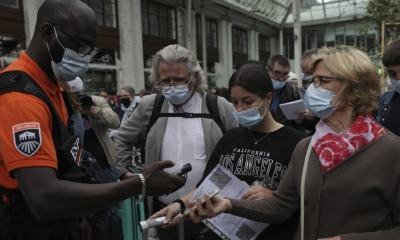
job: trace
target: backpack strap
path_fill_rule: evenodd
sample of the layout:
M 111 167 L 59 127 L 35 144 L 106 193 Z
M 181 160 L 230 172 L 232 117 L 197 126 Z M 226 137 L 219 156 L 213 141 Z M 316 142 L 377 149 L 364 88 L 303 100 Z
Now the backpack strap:
M 209 113 L 190 113 L 186 112 L 180 113 L 161 113 L 162 106 L 164 102 L 164 96 L 161 94 L 156 94 L 155 101 L 153 107 L 151 116 L 148 124 L 146 130 L 146 135 L 150 130 L 159 117 L 172 117 L 195 118 L 210 118 L 214 120 L 221 129 L 222 133 L 225 134 L 225 129 L 222 123 L 219 113 L 217 104 L 218 96 L 213 94 L 206 94 L 206 105 Z
M 157 94 L 155 98 L 154 104 L 153 106 L 152 113 L 150 117 L 149 122 L 146 129 L 146 133 L 144 134 L 148 135 L 147 134 L 158 118 L 161 111 L 164 100 L 164 96 L 161 94 Z
M 207 108 L 214 121 L 215 121 L 220 128 L 223 134 L 225 133 L 225 128 L 220 117 L 218 107 L 218 96 L 214 94 L 207 93 L 206 96 L 206 102 Z

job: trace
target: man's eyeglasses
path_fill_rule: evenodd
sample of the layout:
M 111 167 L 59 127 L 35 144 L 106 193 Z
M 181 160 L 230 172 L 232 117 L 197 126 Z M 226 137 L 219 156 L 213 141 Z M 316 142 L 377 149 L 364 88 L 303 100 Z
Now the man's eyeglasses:
M 80 46 L 77 51 L 77 53 L 81 56 L 85 56 L 89 55 L 92 57 L 98 52 L 98 48 L 82 43 L 81 41 L 70 35 L 60 28 L 59 26 L 53 25 L 54 28 L 58 30 L 63 34 L 71 39 Z M 58 38 L 57 31 L 55 31 L 55 33 L 58 40 Z M 61 46 L 65 49 L 65 47 L 59 42 Z
M 173 86 L 178 89 L 184 89 L 192 79 L 192 75 L 189 79 L 188 81 L 187 78 L 171 78 L 160 80 L 159 81 L 154 83 L 153 86 L 155 88 L 161 88 L 165 90 L 167 90 L 171 88 Z
M 290 77 L 289 72 L 284 73 L 280 71 L 276 70 L 274 71 L 270 68 L 268 66 L 268 70 L 274 75 L 274 78 L 282 78 L 286 80 Z
M 312 82 L 315 88 L 317 88 L 322 85 L 320 84 L 325 84 L 333 81 L 337 79 L 333 77 L 323 76 L 315 76 L 312 78 Z

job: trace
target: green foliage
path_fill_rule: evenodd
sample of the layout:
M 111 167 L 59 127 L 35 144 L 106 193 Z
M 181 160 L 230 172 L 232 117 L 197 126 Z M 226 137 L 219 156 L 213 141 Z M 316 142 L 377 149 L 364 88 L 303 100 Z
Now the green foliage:
M 381 25 L 382 21 L 393 23 L 396 22 L 400 22 L 400 0 L 369 0 L 366 9 L 367 12 L 376 24 Z

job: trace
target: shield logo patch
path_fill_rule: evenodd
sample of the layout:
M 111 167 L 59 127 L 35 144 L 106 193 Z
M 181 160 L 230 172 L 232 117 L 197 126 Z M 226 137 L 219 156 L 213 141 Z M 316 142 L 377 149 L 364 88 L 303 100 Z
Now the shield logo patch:
M 12 128 L 14 140 L 14 145 L 17 150 L 24 155 L 30 157 L 37 152 L 37 151 L 40 147 L 42 142 L 40 124 L 37 122 L 27 122 L 29 123 L 24 123 L 16 125 L 15 124 Z

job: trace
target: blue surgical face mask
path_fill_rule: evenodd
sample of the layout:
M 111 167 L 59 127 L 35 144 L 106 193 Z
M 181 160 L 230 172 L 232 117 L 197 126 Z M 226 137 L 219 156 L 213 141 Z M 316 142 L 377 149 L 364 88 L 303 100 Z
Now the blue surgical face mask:
M 315 88 L 313 84 L 310 84 L 310 85 L 307 89 L 303 99 L 306 107 L 313 115 L 319 118 L 324 119 L 328 118 L 336 109 L 337 105 L 340 101 L 335 105 L 331 105 L 332 100 L 335 95 L 332 91 L 325 89 L 321 87 Z
M 392 86 L 392 89 L 396 91 L 396 92 L 400 94 L 400 80 L 395 80 L 391 78 L 389 78 Z
M 192 79 L 192 77 L 191 77 L 188 83 L 183 85 L 177 86 L 171 86 L 167 88 L 162 88 L 162 95 L 170 102 L 174 105 L 180 105 L 182 104 L 190 98 L 191 94 L 191 92 L 188 87 Z
M 258 110 L 261 106 L 263 104 L 264 100 L 263 101 L 258 107 L 254 107 L 244 111 L 239 112 L 238 113 L 236 109 L 233 110 L 233 115 L 236 120 L 241 126 L 246 127 L 252 127 L 258 125 L 266 114 L 267 108 L 265 111 L 263 116 L 261 116 Z
M 61 47 L 65 50 L 62 58 L 59 63 L 55 63 L 51 55 L 48 43 L 46 42 L 49 54 L 51 59 L 52 59 L 51 64 L 53 72 L 57 80 L 71 81 L 75 79 L 79 76 L 83 76 L 87 72 L 91 58 L 90 55 L 82 56 L 76 52 L 70 49 L 63 46 L 58 39 L 57 33 L 54 29 L 56 38 Z
M 273 87 L 275 90 L 279 90 L 283 88 L 286 84 L 287 83 L 286 81 L 282 81 L 282 82 L 272 79 L 271 78 L 273 86 Z

